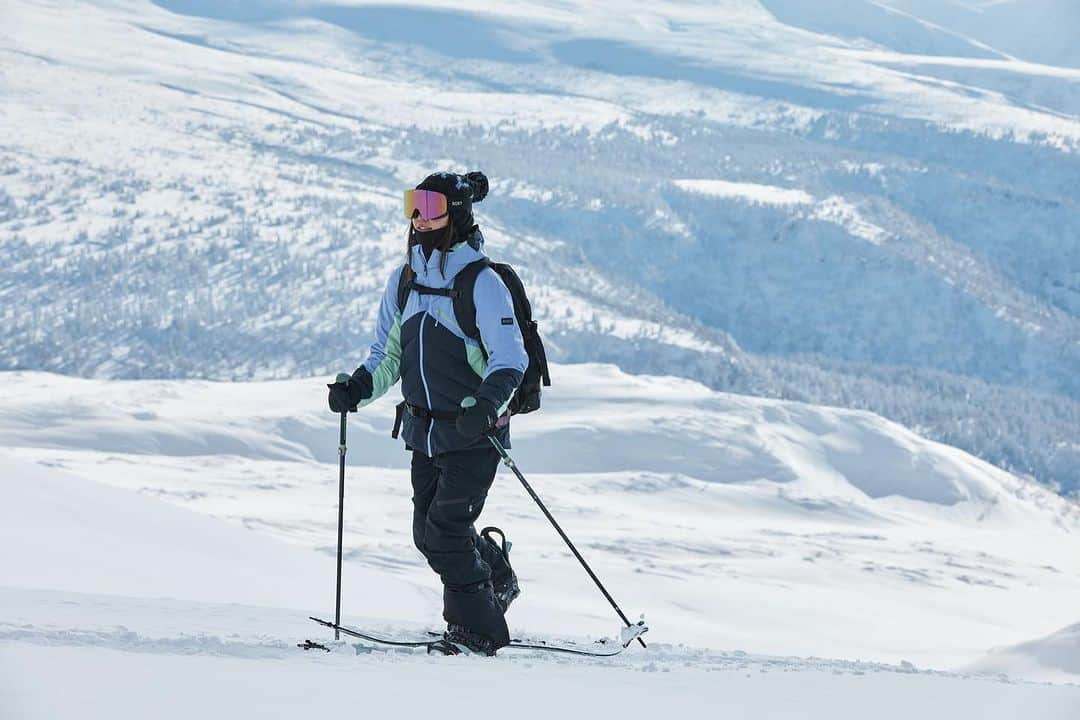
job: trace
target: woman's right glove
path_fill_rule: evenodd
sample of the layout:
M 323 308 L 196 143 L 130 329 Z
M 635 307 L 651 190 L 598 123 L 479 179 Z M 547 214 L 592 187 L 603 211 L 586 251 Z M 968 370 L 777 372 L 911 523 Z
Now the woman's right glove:
M 329 391 L 328 402 L 331 411 L 336 413 L 349 412 L 355 412 L 359 403 L 371 397 L 373 392 L 373 381 L 370 374 L 362 365 L 353 373 L 351 377 L 343 373 L 337 376 L 336 382 L 328 385 Z

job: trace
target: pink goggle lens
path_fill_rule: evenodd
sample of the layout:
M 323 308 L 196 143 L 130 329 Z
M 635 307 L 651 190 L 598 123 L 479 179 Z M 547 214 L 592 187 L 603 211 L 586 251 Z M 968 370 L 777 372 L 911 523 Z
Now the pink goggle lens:
M 406 190 L 404 194 L 404 212 L 406 218 L 411 219 L 418 210 L 421 219 L 430 220 L 446 215 L 448 208 L 447 197 L 439 192 L 428 190 Z

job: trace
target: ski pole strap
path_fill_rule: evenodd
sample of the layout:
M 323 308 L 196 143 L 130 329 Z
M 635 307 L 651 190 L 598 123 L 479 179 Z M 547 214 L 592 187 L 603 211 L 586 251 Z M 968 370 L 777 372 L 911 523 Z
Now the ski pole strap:
M 481 537 L 492 544 L 500 550 L 507 565 L 512 567 L 509 560 L 509 551 L 512 544 L 507 541 L 503 532 L 500 528 L 493 526 L 487 526 L 480 533 Z M 498 535 L 499 541 L 493 540 L 492 535 Z
M 391 436 L 394 439 L 398 439 L 403 418 L 406 402 L 402 400 L 395 408 L 395 418 Z

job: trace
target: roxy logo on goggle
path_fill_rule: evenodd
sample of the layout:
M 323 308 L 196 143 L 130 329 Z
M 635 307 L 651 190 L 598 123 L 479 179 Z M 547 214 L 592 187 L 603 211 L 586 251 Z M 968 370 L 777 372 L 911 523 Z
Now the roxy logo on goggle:
M 432 220 L 440 218 L 448 213 L 448 203 L 447 198 L 444 194 L 430 190 L 415 189 L 404 191 L 404 214 L 407 219 L 411 219 L 418 213 L 420 218 L 427 220 Z

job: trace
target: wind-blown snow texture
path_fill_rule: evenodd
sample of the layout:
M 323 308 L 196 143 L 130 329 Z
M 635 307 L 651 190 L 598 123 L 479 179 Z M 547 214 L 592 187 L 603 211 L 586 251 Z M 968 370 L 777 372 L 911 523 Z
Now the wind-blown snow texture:
M 243 383 L 87 380 L 41 373 L 0 373 L 0 548 L 0 676 L 0 708 L 20 718 L 224 717 L 370 712 L 412 718 L 481 695 L 524 718 L 612 714 L 649 719 L 662 712 L 771 718 L 1072 718 L 1080 704 L 1075 636 L 1076 612 L 1080 518 L 1076 505 L 1045 489 L 867 413 L 718 393 L 683 379 L 627 375 L 611 365 L 554 365 L 558 378 L 542 413 L 514 419 L 515 458 L 628 614 L 646 613 L 650 650 L 633 647 L 617 659 L 588 662 L 539 654 L 503 652 L 496 660 L 430 658 L 412 653 L 304 654 L 293 643 L 328 635 L 305 617 L 332 614 L 337 491 L 336 418 L 321 407 L 322 379 Z M 408 456 L 389 436 L 391 397 L 350 417 L 345 524 L 344 609 L 347 622 L 387 633 L 412 634 L 437 626 L 441 597 L 437 581 L 411 544 Z M 481 519 L 507 529 L 524 592 L 509 613 L 514 633 L 552 639 L 612 636 L 619 622 L 510 473 L 502 471 Z
M 1080 204 L 1080 72 L 1076 57 L 1077 8 L 1070 0 L 1015 2 L 893 0 L 808 3 L 789 1 L 560 3 L 535 0 L 409 4 L 96 0 L 92 2 L 12 0 L 0 8 L 0 253 L 0 366 L 104 377 L 277 378 L 354 368 L 369 337 L 378 291 L 403 252 L 398 193 L 434 167 L 484 168 L 494 181 L 491 196 L 477 211 L 495 254 L 523 268 L 556 360 L 616 362 L 629 371 L 684 375 L 721 389 L 868 409 L 1067 491 L 1080 486 Z
M 984 658 L 970 666 L 971 670 L 984 673 L 1000 673 L 1021 676 L 1033 670 L 1043 677 L 1073 682 L 1080 673 L 1080 622 L 1046 636 L 1007 648 L 996 648 Z

